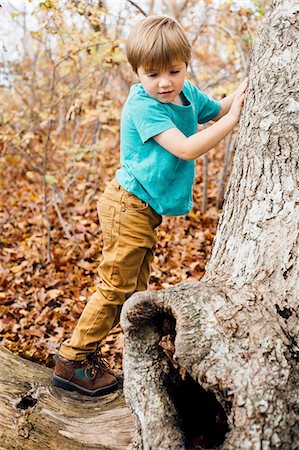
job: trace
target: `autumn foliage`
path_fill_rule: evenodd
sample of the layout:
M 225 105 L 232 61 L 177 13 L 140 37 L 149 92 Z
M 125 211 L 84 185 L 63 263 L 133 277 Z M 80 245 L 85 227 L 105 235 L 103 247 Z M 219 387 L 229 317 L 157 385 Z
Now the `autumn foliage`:
M 96 269 L 101 257 L 102 239 L 96 213 L 96 201 L 119 165 L 119 122 L 122 105 L 135 78 L 125 60 L 124 43 L 130 26 L 145 14 L 168 14 L 177 18 L 187 31 L 193 46 L 193 58 L 188 77 L 203 90 L 219 99 L 233 91 L 248 70 L 250 50 L 260 20 L 265 13 L 267 2 L 253 1 L 246 7 L 239 2 L 205 0 L 148 2 L 147 11 L 127 0 L 124 8 L 116 7 L 117 1 L 64 1 L 27 1 L 27 12 L 14 8 L 14 2 L 6 8 L 11 30 L 6 34 L 8 53 L 14 44 L 14 26 L 22 35 L 22 46 L 17 57 L 10 58 L 8 54 L 1 67 L 4 77 L 0 88 L 3 105 L 0 168 L 1 172 L 0 237 L 0 340 L 5 347 L 26 357 L 49 365 L 61 342 L 70 335 L 79 316 L 98 279 Z M 236 136 L 235 132 L 227 140 L 198 161 L 193 210 L 186 216 L 165 218 L 158 232 L 158 242 L 149 289 L 160 289 L 187 279 L 201 279 L 212 244 Z M 122 345 L 120 327 L 112 331 L 103 344 L 103 351 L 113 366 L 120 367 Z

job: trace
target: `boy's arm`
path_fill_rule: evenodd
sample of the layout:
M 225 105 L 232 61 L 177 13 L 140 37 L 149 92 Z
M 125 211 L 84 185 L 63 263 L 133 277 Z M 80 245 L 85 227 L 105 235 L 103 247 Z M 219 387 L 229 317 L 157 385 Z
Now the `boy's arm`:
M 171 128 L 159 134 L 154 137 L 155 141 L 164 148 L 179 158 L 187 160 L 194 160 L 214 147 L 232 130 L 239 120 L 247 86 L 247 83 L 243 82 L 236 91 L 234 95 L 234 99 L 228 113 L 209 127 L 196 133 L 190 137 L 186 137 L 178 128 Z

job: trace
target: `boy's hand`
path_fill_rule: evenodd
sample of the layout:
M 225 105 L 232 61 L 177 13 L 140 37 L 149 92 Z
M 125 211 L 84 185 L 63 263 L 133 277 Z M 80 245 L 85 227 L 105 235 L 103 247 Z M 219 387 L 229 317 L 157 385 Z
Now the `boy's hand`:
M 235 122 L 236 123 L 238 122 L 240 117 L 243 104 L 245 97 L 248 84 L 248 78 L 246 78 L 239 86 L 235 92 L 235 96 L 228 114 Z

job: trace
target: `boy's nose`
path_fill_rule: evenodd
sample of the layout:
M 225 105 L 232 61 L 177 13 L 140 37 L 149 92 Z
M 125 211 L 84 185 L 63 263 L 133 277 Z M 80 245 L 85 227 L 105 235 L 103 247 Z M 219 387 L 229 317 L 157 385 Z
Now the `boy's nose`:
M 160 79 L 159 82 L 159 86 L 162 87 L 166 87 L 170 86 L 171 82 L 170 81 L 167 77 L 164 77 Z

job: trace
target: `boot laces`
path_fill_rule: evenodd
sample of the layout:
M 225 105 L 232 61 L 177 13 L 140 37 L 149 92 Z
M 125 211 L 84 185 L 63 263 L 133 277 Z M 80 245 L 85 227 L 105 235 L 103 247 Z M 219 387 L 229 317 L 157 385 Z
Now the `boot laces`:
M 100 353 L 93 353 L 89 355 L 88 354 L 87 361 L 88 361 L 85 367 L 84 371 L 86 376 L 91 379 L 95 379 L 99 371 L 99 370 L 103 370 L 106 372 L 110 370 L 110 368 L 107 362 L 102 356 Z M 84 362 L 86 363 L 86 359 Z

